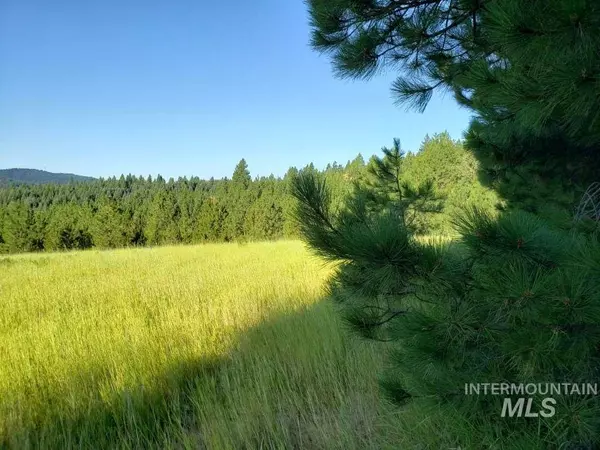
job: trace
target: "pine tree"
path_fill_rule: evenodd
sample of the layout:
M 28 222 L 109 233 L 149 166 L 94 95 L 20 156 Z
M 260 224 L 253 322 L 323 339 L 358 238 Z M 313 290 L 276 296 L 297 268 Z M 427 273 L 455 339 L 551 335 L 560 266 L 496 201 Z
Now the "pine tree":
M 419 406 L 411 411 L 439 412 L 437 425 L 452 437 L 439 446 L 515 449 L 599 449 L 600 401 L 593 395 L 557 396 L 556 415 L 520 420 L 501 417 L 503 396 L 465 396 L 464 383 L 595 383 L 600 365 L 600 244 L 596 230 L 577 228 L 568 217 L 580 193 L 600 172 L 600 98 L 597 81 L 600 77 L 599 3 L 585 0 L 399 1 L 309 0 L 314 47 L 331 54 L 337 74 L 346 77 L 368 77 L 385 67 L 402 66 L 404 75 L 392 85 L 399 100 L 423 110 L 436 87 L 449 88 L 457 100 L 476 114 L 467 134 L 467 147 L 480 160 L 481 173 L 505 200 L 504 212 L 495 217 L 473 208 L 454 220 L 461 239 L 452 243 L 429 242 L 418 239 L 406 218 L 410 207 L 389 170 L 374 171 L 370 189 L 358 189 L 340 209 L 332 203 L 332 192 L 322 178 L 310 172 L 299 173 L 295 183 L 300 229 L 308 243 L 322 256 L 339 264 L 330 284 L 331 295 L 340 305 L 347 321 L 365 337 L 394 343 L 389 367 L 383 378 L 383 389 L 395 403 Z M 395 154 L 384 154 L 394 164 Z
M 382 385 L 390 398 L 400 404 L 412 402 L 424 411 L 442 410 L 445 418 L 471 424 L 467 431 L 446 423 L 454 440 L 452 444 L 481 448 L 531 449 L 554 448 L 595 448 L 600 421 L 600 402 L 593 396 L 559 397 L 556 417 L 516 422 L 500 417 L 503 397 L 476 398 L 463 395 L 465 383 L 508 382 L 518 384 L 553 382 L 594 383 L 599 374 L 600 304 L 600 243 L 597 237 L 559 230 L 533 214 L 519 211 L 504 214 L 497 220 L 475 209 L 457 222 L 462 239 L 457 243 L 424 242 L 416 238 L 406 222 L 408 203 L 404 203 L 386 174 L 381 173 L 379 201 L 369 207 L 362 191 L 348 200 L 347 209 L 332 214 L 331 196 L 325 184 L 314 174 L 307 172 L 297 177 L 295 194 L 299 201 L 300 228 L 308 242 L 320 255 L 339 264 L 330 282 L 330 294 L 339 304 L 348 323 L 365 338 L 397 343 Z
M 242 158 L 235 168 L 229 187 L 227 195 L 227 216 L 225 220 L 223 232 L 226 240 L 235 240 L 245 235 L 244 227 L 245 217 L 251 202 L 248 189 L 252 181 L 246 161 Z
M 233 185 L 235 189 L 243 190 L 248 188 L 252 180 L 248 168 L 247 162 L 242 158 L 236 166 L 231 180 Z
M 95 246 L 102 248 L 117 248 L 127 246 L 127 239 L 126 228 L 123 215 L 120 212 L 116 203 L 105 197 L 99 200 L 98 208 L 94 215 L 94 219 L 91 225 L 92 238 Z
M 172 191 L 159 190 L 154 197 L 149 209 L 147 224 L 143 234 L 147 237 L 149 243 L 153 245 L 158 245 L 173 244 L 181 241 L 180 231 L 178 223 L 181 213 L 179 206 L 176 202 Z
M 43 249 L 43 235 L 39 232 L 43 227 L 43 217 L 39 212 L 37 215 L 35 209 L 29 204 L 15 202 L 11 202 L 7 207 L 4 218 L 4 229 L 3 233 L 7 248 L 12 252 L 25 252 L 38 251 Z
M 476 158 L 464 146 L 462 142 L 452 140 L 447 132 L 425 138 L 418 152 L 405 160 L 402 180 L 411 184 L 418 184 L 426 180 L 431 180 L 438 195 L 444 198 L 444 209 L 443 214 L 430 214 L 422 215 L 418 218 L 421 229 L 425 229 L 430 233 L 438 233 L 446 235 L 453 235 L 452 218 L 459 214 L 465 207 L 476 206 L 484 211 L 493 212 L 499 204 L 499 199 L 495 192 L 481 184 L 478 173 L 479 164 Z
M 393 84 L 392 90 L 399 102 L 422 111 L 436 88 L 453 91 L 457 101 L 475 113 L 467 138 L 470 149 L 475 152 L 481 164 L 482 174 L 493 187 L 513 205 L 539 212 L 549 207 L 569 207 L 594 178 L 600 167 L 600 159 L 595 147 L 600 138 L 600 117 L 597 79 L 600 75 L 600 37 L 597 32 L 600 8 L 594 0 L 508 0 L 494 1 L 472 0 L 402 0 L 398 1 L 310 0 L 308 4 L 313 28 L 312 44 L 318 50 L 332 56 L 335 73 L 340 77 L 369 78 L 386 68 L 402 68 L 402 73 Z
M 56 206 L 52 208 L 48 225 L 45 228 L 45 237 L 44 244 L 46 250 L 60 250 L 83 249 L 92 247 L 93 243 L 92 236 L 89 229 L 90 219 L 90 213 L 86 209 L 70 204 Z

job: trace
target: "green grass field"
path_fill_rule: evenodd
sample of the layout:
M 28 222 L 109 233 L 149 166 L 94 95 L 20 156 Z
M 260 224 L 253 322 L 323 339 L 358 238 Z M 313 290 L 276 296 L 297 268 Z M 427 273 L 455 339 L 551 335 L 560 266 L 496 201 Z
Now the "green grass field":
M 5 448 L 207 448 L 211 449 L 300 448 L 398 448 L 408 437 L 405 419 L 413 414 L 397 411 L 380 398 L 376 379 L 384 348 L 359 341 L 346 331 L 333 307 L 323 296 L 323 285 L 330 269 L 314 257 L 298 242 L 239 244 L 12 256 L 0 259 L 0 355 L 0 441 Z

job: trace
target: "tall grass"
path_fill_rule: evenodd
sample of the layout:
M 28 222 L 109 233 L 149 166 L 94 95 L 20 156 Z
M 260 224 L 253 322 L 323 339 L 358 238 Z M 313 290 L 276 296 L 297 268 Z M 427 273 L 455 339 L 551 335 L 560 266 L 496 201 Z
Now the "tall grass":
M 382 349 L 355 340 L 345 332 L 331 304 L 323 298 L 323 283 L 330 269 L 312 257 L 298 241 L 241 245 L 231 244 L 40 255 L 24 255 L 0 259 L 0 445 L 10 448 L 251 448 L 398 448 L 416 430 L 412 413 L 395 411 L 380 398 L 376 380 Z

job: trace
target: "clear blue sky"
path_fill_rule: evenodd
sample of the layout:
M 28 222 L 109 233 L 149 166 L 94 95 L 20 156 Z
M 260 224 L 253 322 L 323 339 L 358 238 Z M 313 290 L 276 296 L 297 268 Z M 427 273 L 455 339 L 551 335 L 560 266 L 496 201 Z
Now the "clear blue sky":
M 190 0 L 0 0 L 0 168 L 24 167 L 105 177 L 125 173 L 171 177 L 196 175 L 204 178 L 230 176 L 239 159 L 246 158 L 252 175 L 281 175 L 292 165 L 299 167 L 313 161 L 318 168 L 334 161 L 345 162 L 359 152 L 368 157 L 398 136 L 406 150 L 417 150 L 425 134 L 446 130 L 457 139 L 467 127 L 468 112 L 458 107 L 450 95 L 435 97 L 424 114 L 408 113 L 392 104 L 389 75 L 368 82 L 334 79 L 328 59 L 309 49 L 309 30 L 306 9 L 301 0 L 214 1 Z

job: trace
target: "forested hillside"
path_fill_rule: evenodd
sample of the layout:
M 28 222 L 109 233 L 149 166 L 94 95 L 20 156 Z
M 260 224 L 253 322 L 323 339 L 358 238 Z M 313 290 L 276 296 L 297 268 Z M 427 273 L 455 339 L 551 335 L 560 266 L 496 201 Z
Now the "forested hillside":
M 92 181 L 94 178 L 67 173 L 54 173 L 41 170 L 33 169 L 11 168 L 13 169 L 0 169 L 0 185 L 7 184 L 18 184 L 22 183 L 35 184 L 41 184 L 50 183 L 65 184 L 74 181 Z
M 135 246 L 249 240 L 263 240 L 297 236 L 297 227 L 291 215 L 295 201 L 291 194 L 291 181 L 301 171 L 319 172 L 325 177 L 338 203 L 364 175 L 370 162 L 359 155 L 344 165 L 333 163 L 320 172 L 310 164 L 301 169 L 291 167 L 283 178 L 271 176 L 252 179 L 246 161 L 240 161 L 230 178 L 203 180 L 195 177 L 174 179 L 127 176 L 66 184 L 22 185 L 0 188 L 0 248 L 2 252 L 14 252 Z M 451 233 L 450 216 L 461 207 L 473 201 L 489 209 L 495 206 L 496 197 L 478 182 L 476 160 L 457 142 L 444 133 L 424 140 L 419 153 L 405 155 L 403 177 L 412 186 L 430 179 L 438 195 L 443 199 L 444 211 L 438 214 L 425 214 L 421 219 L 423 231 Z

